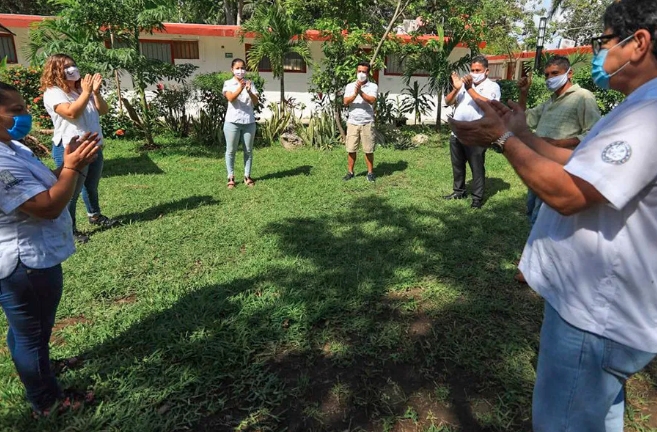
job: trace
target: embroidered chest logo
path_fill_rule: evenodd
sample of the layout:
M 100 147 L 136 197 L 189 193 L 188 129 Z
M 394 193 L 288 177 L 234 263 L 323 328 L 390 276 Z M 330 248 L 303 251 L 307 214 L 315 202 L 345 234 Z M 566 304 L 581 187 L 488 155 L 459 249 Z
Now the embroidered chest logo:
M 14 176 L 9 170 L 3 170 L 1 171 L 0 172 L 0 181 L 4 186 L 4 190 L 8 190 L 12 188 L 17 185 L 21 184 L 24 180 L 16 179 Z
M 607 145 L 602 152 L 602 159 L 604 162 L 616 165 L 620 165 L 626 163 L 630 158 L 632 154 L 632 150 L 628 143 L 623 141 L 617 141 Z

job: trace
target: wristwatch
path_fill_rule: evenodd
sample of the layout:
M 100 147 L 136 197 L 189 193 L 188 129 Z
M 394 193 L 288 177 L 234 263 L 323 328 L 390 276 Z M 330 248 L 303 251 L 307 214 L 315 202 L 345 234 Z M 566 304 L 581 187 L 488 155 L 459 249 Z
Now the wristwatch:
M 501 136 L 496 140 L 490 144 L 490 146 L 495 152 L 499 153 L 503 153 L 504 151 L 504 147 L 507 140 L 511 137 L 515 136 L 511 131 L 507 131 Z

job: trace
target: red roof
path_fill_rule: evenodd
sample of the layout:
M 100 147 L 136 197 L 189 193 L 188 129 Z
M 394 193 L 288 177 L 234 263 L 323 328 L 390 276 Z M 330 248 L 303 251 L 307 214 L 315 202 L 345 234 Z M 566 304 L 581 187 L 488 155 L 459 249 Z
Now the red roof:
M 218 37 L 237 37 L 241 36 L 241 27 L 233 25 L 214 25 L 200 24 L 178 23 L 164 23 L 165 31 L 156 33 L 163 33 L 179 35 L 211 36 Z M 28 28 L 32 23 L 39 22 L 50 17 L 34 15 L 4 14 L 0 14 L 0 24 L 7 27 Z M 329 39 L 317 30 L 307 30 L 306 35 L 310 41 L 324 41 Z M 423 35 L 416 38 L 418 41 L 423 42 L 430 40 L 437 40 L 439 36 L 429 35 Z M 396 37 L 407 43 L 414 39 L 409 35 L 397 35 L 391 34 L 391 37 Z M 245 33 L 245 38 L 252 38 L 256 35 L 252 33 Z M 481 42 L 480 49 L 486 46 L 485 42 Z M 459 44 L 458 47 L 466 47 L 466 44 Z
M 579 47 L 568 48 L 558 49 L 551 49 L 542 51 L 546 54 L 566 56 L 577 53 L 592 53 L 592 49 L 591 46 L 583 46 Z M 497 55 L 485 56 L 490 61 L 499 60 L 524 59 L 535 58 L 536 52 L 534 51 L 525 51 L 518 53 L 514 53 L 510 55 Z

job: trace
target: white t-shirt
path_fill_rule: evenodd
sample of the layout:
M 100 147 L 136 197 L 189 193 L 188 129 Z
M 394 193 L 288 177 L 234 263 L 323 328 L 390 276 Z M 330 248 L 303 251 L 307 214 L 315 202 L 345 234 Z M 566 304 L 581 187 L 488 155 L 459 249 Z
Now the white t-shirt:
M 364 100 L 359 93 L 349 107 L 348 123 L 356 125 L 362 125 L 374 122 L 374 112 L 373 105 Z M 369 96 L 377 97 L 378 91 L 378 84 L 368 81 L 361 86 L 361 91 Z M 356 81 L 346 86 L 344 95 L 348 97 L 352 96 L 355 92 Z
M 483 112 L 467 91 L 463 85 L 456 96 L 456 107 L 453 118 L 460 121 L 472 121 L 477 120 L 483 117 Z M 487 78 L 480 83 L 471 87 L 480 95 L 490 100 L 500 100 L 501 96 L 501 91 L 499 85 Z
M 633 348 L 653 353 L 657 352 L 657 120 L 657 78 L 633 92 L 627 99 L 596 124 L 573 153 L 564 170 L 592 184 L 610 203 L 597 205 L 570 216 L 563 216 L 547 206 L 542 207 L 524 250 L 519 267 L 530 285 L 555 308 L 563 319 L 578 328 L 610 339 Z
M 255 117 L 253 103 L 245 87 L 234 101 L 228 103 L 227 109 L 225 117 L 225 122 L 241 124 L 248 124 L 255 123 Z M 228 92 L 235 92 L 239 87 L 239 81 L 233 77 L 233 78 L 224 82 L 222 92 L 224 95 Z M 256 87 L 252 83 L 251 92 L 254 94 L 258 94 Z
M 55 112 L 56 106 L 63 103 L 73 103 L 81 96 L 75 90 L 68 93 L 58 87 L 49 87 L 44 93 L 43 99 L 45 107 L 53 122 L 54 128 L 54 132 L 53 141 L 56 146 L 62 143 L 66 147 L 73 136 L 80 136 L 87 132 L 98 133 L 100 138 L 99 143 L 102 146 L 102 130 L 100 124 L 100 118 L 92 96 L 82 114 L 78 118 L 71 120 L 67 119 Z

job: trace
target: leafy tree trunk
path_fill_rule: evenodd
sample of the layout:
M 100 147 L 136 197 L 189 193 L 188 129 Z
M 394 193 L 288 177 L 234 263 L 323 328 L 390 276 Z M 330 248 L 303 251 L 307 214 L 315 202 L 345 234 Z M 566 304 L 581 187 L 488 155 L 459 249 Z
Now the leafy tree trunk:
M 340 133 L 341 140 L 344 142 L 346 139 L 346 134 L 343 128 L 341 115 L 342 109 L 342 101 L 340 95 L 338 91 L 336 91 L 334 101 L 334 117 L 338 130 Z
M 146 97 L 145 90 L 147 86 L 141 71 L 137 71 L 135 75 L 136 82 L 142 109 L 142 127 L 148 147 L 154 147 L 155 145 L 152 133 L 152 123 L 148 103 Z M 133 46 L 136 51 L 137 55 L 141 55 L 140 48 L 140 43 L 139 41 L 140 29 L 136 27 L 133 32 Z
M 234 0 L 224 0 L 224 9 L 226 20 L 226 24 L 229 25 L 236 25 L 236 10 Z
M 150 113 L 150 111 L 146 97 L 145 90 L 146 86 L 140 78 L 138 78 L 138 85 L 140 101 L 142 109 L 143 117 L 143 130 L 146 141 L 149 148 L 152 148 L 156 146 L 154 142 L 152 131 L 152 123 Z
M 280 80 L 280 101 L 281 103 L 285 103 L 285 94 L 284 75 L 284 68 L 281 69 Z
M 236 25 L 240 26 L 242 24 L 243 14 L 244 4 L 244 0 L 238 0 L 237 6 L 237 10 Z
M 442 128 L 441 120 L 442 114 L 442 102 L 443 92 L 439 91 L 437 95 L 438 99 L 436 109 L 437 114 L 436 117 L 436 129 L 439 133 L 440 132 Z

